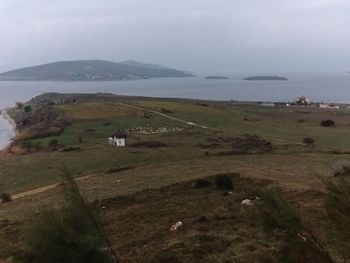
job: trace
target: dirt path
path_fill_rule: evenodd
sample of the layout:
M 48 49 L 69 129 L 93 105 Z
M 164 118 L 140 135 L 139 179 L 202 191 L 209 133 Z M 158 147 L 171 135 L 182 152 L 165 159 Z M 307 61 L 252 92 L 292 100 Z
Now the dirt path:
M 15 200 L 29 196 L 45 192 L 55 188 L 62 184 L 63 183 L 57 183 L 53 184 L 41 187 L 28 191 L 16 194 L 12 196 L 11 195 L 12 200 Z M 81 177 L 75 179 L 76 181 L 80 181 L 85 180 L 94 176 L 96 176 L 96 174 L 93 174 L 89 175 Z
M 176 121 L 192 126 L 198 127 L 204 129 L 209 129 L 217 131 L 221 131 L 219 129 L 211 128 L 207 126 L 199 124 L 198 124 L 181 119 L 174 117 L 168 115 L 157 111 L 144 108 L 128 104 L 124 103 L 117 103 L 120 105 L 133 108 L 138 110 L 151 112 L 152 113 L 163 117 L 168 119 Z

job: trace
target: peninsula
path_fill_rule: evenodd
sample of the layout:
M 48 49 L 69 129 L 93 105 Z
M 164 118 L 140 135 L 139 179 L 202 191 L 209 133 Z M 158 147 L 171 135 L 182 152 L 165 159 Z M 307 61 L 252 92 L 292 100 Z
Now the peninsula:
M 194 76 L 190 73 L 154 64 L 146 64 L 131 60 L 117 63 L 103 60 L 79 60 L 77 61 L 64 61 L 23 68 L 5 72 L 0 74 L 0 81 L 106 81 L 129 80 L 168 77 L 189 77 Z

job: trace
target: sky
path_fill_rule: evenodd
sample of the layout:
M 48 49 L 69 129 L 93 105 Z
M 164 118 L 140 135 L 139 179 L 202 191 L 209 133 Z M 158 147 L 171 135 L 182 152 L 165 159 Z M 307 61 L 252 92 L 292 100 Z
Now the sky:
M 313 71 L 350 71 L 350 0 L 344 0 L 0 0 L 0 71 L 55 61 L 85 59 L 103 59 L 113 61 L 122 61 L 132 59 L 197 72 L 258 72 Z

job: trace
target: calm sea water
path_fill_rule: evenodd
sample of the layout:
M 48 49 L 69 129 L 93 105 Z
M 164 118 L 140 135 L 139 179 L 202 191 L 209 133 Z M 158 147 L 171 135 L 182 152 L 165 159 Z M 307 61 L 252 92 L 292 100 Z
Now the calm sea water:
M 261 74 L 257 73 L 241 74 L 226 74 L 231 79 L 225 80 L 205 80 L 203 75 L 190 78 L 167 78 L 131 81 L 103 82 L 0 82 L 0 109 L 12 106 L 18 101 L 26 101 L 35 96 L 45 92 L 54 92 L 71 93 L 75 92 L 84 93 L 106 92 L 124 95 L 134 95 L 158 97 L 194 98 L 198 99 L 219 100 L 271 101 L 293 101 L 297 96 L 304 95 L 310 97 L 312 101 L 339 102 L 350 103 L 350 74 L 343 72 L 339 73 L 335 72 L 319 72 L 315 73 L 286 73 L 272 74 L 288 77 L 289 81 L 255 81 L 251 82 L 242 80 L 244 77 Z M 12 134 L 11 127 L 7 122 L 0 118 L 0 148 L 7 144 Z

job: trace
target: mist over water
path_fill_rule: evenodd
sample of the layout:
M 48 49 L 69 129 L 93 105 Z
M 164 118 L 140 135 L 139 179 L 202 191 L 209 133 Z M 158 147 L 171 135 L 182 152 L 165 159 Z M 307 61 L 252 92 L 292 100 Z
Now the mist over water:
M 128 81 L 104 82 L 0 82 L 0 110 L 9 107 L 14 106 L 16 101 L 24 102 L 35 96 L 45 92 L 78 93 L 90 93 L 103 92 L 124 95 L 145 96 L 156 97 L 189 98 L 211 100 L 227 100 L 262 101 L 293 101 L 297 96 L 304 95 L 310 97 L 311 101 L 324 102 L 329 102 L 350 103 L 350 75 L 346 72 L 328 72 L 318 73 L 251 73 L 229 74 L 207 74 L 210 75 L 223 75 L 231 78 L 227 80 L 205 80 L 203 75 L 199 75 L 191 78 L 164 78 Z M 11 125 L 0 117 L 0 149 L 7 145 L 12 134 Z M 244 81 L 243 78 L 254 75 L 276 75 L 287 77 L 289 81 Z

